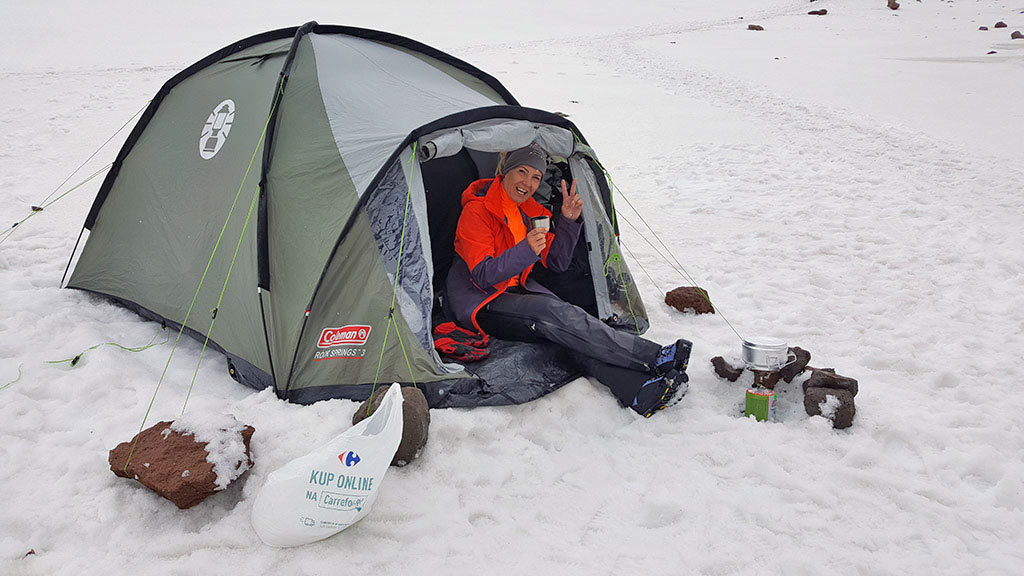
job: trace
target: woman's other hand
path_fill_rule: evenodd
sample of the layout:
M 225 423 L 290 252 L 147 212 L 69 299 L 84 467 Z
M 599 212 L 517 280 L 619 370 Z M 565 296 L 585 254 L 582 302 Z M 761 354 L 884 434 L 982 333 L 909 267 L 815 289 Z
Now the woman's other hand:
M 545 228 L 534 228 L 527 233 L 526 238 L 527 243 L 535 254 L 539 256 L 546 246 L 546 239 L 545 234 L 549 231 Z

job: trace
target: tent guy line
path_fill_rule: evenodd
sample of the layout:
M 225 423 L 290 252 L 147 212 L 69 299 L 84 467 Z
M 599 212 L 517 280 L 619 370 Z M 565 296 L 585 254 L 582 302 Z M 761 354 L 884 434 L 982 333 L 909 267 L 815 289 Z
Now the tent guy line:
M 58 201 L 72 191 L 78 188 L 111 166 L 112 162 L 108 164 L 62 194 L 50 203 L 50 199 L 76 174 L 85 166 L 110 142 L 147 108 L 150 101 L 147 100 L 146 104 L 141 108 L 126 121 L 74 170 L 40 202 L 34 206 L 32 212 L 24 218 L 16 223 L 9 229 L 1 233 L 0 245 L 13 233 L 16 228 L 42 210 Z
M 696 286 L 700 286 L 693 277 L 685 269 L 669 248 L 629 199 L 615 183 L 607 169 L 593 156 L 589 156 L 602 171 L 613 189 L 625 200 L 627 204 L 640 219 L 652 235 L 664 249 L 664 253 L 651 243 L 644 233 L 624 216 L 612 203 L 612 213 L 617 218 L 612 220 L 614 227 L 618 217 L 622 217 L 654 250 L 664 261 L 687 281 Z M 700 290 L 701 295 L 736 335 L 742 342 L 744 339 L 733 325 L 721 311 L 719 307 L 712 303 L 706 290 Z M 615 239 L 616 243 L 620 242 L 620 237 L 616 234 Z M 665 254 L 671 255 L 671 262 Z M 614 199 L 614 194 L 609 196 Z
M 379 381 L 380 372 L 383 364 L 384 352 L 391 327 L 395 322 L 394 313 L 398 289 L 401 279 L 402 261 L 405 243 L 411 195 L 411 184 L 407 188 L 405 201 L 403 221 L 396 272 L 391 304 L 388 313 L 388 321 L 377 369 L 368 402 L 372 405 L 374 393 Z M 408 368 L 413 385 L 418 389 L 415 379 L 415 375 L 399 331 L 397 326 L 395 332 L 398 338 L 402 352 Z M 413 142 L 410 163 L 410 172 L 406 183 L 412 182 L 412 167 L 416 160 L 418 142 Z
M 258 152 L 264 141 L 267 130 L 283 91 L 283 85 L 279 85 L 271 112 L 268 117 L 237 191 L 215 244 L 209 260 L 197 287 L 191 303 L 182 322 L 160 377 L 157 382 L 154 391 L 139 428 L 139 434 L 143 430 L 182 334 L 204 283 L 239 198 Z M 245 231 L 259 195 L 258 187 L 241 232 L 218 302 L 218 306 L 211 310 L 211 324 L 206 336 L 182 409 L 184 413 L 203 355 L 208 344 L 216 317 L 216 313 L 224 294 Z M 125 463 L 126 472 L 139 438 L 137 434 Z

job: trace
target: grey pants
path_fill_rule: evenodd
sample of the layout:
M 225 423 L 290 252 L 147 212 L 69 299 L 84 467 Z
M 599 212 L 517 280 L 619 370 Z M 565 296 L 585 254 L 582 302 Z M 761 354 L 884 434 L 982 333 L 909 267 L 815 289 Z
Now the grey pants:
M 631 403 L 641 385 L 652 376 L 651 368 L 661 346 L 656 343 L 626 332 L 616 331 L 580 308 L 552 295 L 520 291 L 502 293 L 477 313 L 477 321 L 483 330 L 495 337 L 507 340 L 531 342 L 551 342 L 571 350 L 584 373 L 596 379 L 609 388 L 624 406 Z

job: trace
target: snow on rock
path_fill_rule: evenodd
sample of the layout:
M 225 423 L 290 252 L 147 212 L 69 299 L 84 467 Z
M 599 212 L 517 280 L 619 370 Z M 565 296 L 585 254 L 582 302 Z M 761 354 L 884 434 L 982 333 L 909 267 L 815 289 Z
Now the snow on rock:
M 211 463 L 216 474 L 217 490 L 222 490 L 252 466 L 252 462 L 249 454 L 248 439 L 254 430 L 250 426 L 240 423 L 232 415 L 205 411 L 191 411 L 183 414 L 174 420 L 164 435 L 172 430 L 187 435 L 193 435 L 197 443 L 205 443 L 207 454 L 206 460 Z M 250 430 L 246 436 L 246 429 Z
M 833 420 L 837 411 L 840 406 L 840 399 L 835 395 L 826 393 L 824 402 L 819 403 L 818 410 L 819 408 L 820 415 L 828 419 Z
M 856 413 L 856 409 L 854 396 L 849 390 L 841 389 L 811 387 L 804 390 L 804 408 L 809 416 L 821 416 L 829 420 L 835 429 L 843 429 L 851 427 Z

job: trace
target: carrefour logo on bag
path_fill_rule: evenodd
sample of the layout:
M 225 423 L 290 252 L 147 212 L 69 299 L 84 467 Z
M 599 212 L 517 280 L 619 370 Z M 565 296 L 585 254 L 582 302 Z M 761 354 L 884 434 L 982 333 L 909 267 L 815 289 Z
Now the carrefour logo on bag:
M 231 129 L 235 115 L 235 103 L 230 99 L 226 99 L 217 105 L 209 115 L 203 127 L 199 142 L 199 153 L 202 158 L 208 160 L 213 158 L 218 152 L 226 141 Z
M 341 453 L 338 457 L 341 462 L 345 464 L 345 466 L 350 467 L 354 466 L 359 463 L 361 459 L 356 453 L 351 451 Z
M 329 348 L 339 346 L 360 346 L 365 345 L 371 331 L 371 326 L 367 325 L 348 325 L 343 327 L 331 328 L 324 328 L 317 343 L 318 348 Z

